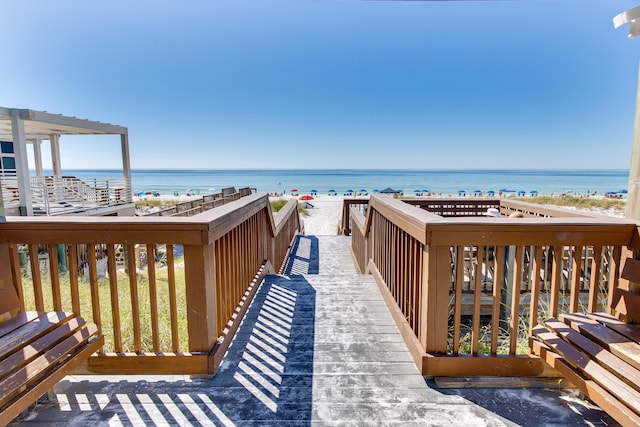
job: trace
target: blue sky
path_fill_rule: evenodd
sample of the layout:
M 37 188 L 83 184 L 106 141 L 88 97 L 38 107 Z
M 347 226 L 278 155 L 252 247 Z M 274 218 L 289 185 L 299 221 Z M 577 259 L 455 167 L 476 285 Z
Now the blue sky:
M 136 168 L 547 168 L 629 168 L 640 41 L 627 39 L 627 28 L 613 30 L 612 17 L 638 4 L 629 0 L 542 0 L 446 2 L 334 0 L 134 1 L 25 0 L 4 5 L 2 16 L 4 63 L 0 70 L 0 106 L 42 110 L 128 126 L 132 166 Z M 63 168 L 108 168 L 120 166 L 118 139 L 62 137 Z

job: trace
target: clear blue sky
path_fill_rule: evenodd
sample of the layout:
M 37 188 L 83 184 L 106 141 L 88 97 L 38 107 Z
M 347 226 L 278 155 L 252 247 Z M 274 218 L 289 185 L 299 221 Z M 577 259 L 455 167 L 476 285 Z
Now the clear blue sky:
M 8 2 L 2 7 L 3 64 L 0 68 L 0 106 L 41 110 L 122 125 L 129 128 L 132 167 L 140 168 L 564 168 L 628 168 L 630 159 L 640 40 L 627 40 L 627 28 L 613 30 L 612 17 L 638 4 L 629 0 L 541 0 L 448 2 L 332 0 L 137 1 L 24 0 Z M 97 138 L 62 138 L 63 168 L 120 167 L 119 142 Z

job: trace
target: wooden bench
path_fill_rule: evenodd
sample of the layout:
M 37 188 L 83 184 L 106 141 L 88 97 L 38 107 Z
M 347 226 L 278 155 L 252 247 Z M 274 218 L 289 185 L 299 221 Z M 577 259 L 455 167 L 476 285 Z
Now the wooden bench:
M 640 319 L 640 295 L 619 288 L 614 290 L 610 308 L 617 317 L 606 313 L 572 313 L 549 319 L 534 328 L 530 343 L 532 351 L 561 373 L 564 377 L 622 425 L 640 426 L 640 325 L 633 323 Z
M 7 319 L 0 323 L 0 425 L 5 425 L 26 409 L 40 397 L 47 392 L 59 381 L 74 370 L 76 366 L 102 347 L 104 343 L 104 337 L 99 333 L 96 325 L 70 313 L 60 312 L 19 312 L 20 303 L 14 287 L 0 288 L 0 319 Z

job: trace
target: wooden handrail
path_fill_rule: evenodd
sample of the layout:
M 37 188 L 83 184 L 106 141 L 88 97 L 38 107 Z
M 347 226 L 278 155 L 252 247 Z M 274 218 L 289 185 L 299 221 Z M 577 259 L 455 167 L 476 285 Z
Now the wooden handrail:
M 442 217 L 418 208 L 420 203 L 408 203 L 386 196 L 371 195 L 365 220 L 358 210 L 350 208 L 349 227 L 353 227 L 352 253 L 361 272 L 373 274 L 422 372 L 429 375 L 538 375 L 542 369 L 540 363 L 527 361 L 527 346 L 523 355 L 516 345 L 521 334 L 530 331 L 542 311 L 552 315 L 565 310 L 598 306 L 606 308 L 606 299 L 618 285 L 622 250 L 638 243 L 638 225 L 630 220 L 574 214 L 562 216 L 563 210 L 543 207 L 537 212 L 534 204 L 508 201 L 470 201 L 436 200 L 433 206 L 450 216 L 459 211 L 461 216 Z M 502 212 L 524 212 L 525 218 L 496 218 L 483 216 L 484 205 L 495 202 Z M 485 345 L 488 356 L 470 362 L 456 359 L 464 354 L 480 356 Z M 469 317 L 468 335 L 463 333 L 465 315 Z M 488 330 L 488 340 L 480 336 L 483 330 Z M 470 346 L 465 350 L 461 338 Z M 499 350 L 504 340 L 506 349 Z M 507 354 L 497 357 L 499 351 Z M 517 320 L 524 315 L 522 324 Z M 491 318 L 489 324 L 482 319 Z
M 91 357 L 83 369 L 89 372 L 114 373 L 164 373 L 209 374 L 214 372 L 242 317 L 242 308 L 248 305 L 263 276 L 282 264 L 293 237 L 302 228 L 295 201 L 286 205 L 281 212 L 273 216 L 267 195 L 251 194 L 214 209 L 189 217 L 8 217 L 0 225 L 0 247 L 8 248 L 9 258 L 0 260 L 0 270 L 8 270 L 24 306 L 53 307 L 80 314 L 98 324 L 107 339 L 104 351 Z M 68 270 L 68 276 L 58 266 L 57 251 L 61 246 Z M 21 266 L 22 247 L 28 248 L 29 264 Z M 169 337 L 161 341 L 160 329 L 170 330 Z M 38 249 L 48 248 L 48 256 L 40 257 Z M 157 247 L 162 248 L 163 262 L 158 262 Z M 90 287 L 78 286 L 84 277 Z M 179 325 L 179 318 L 186 319 L 186 326 Z M 129 357 L 144 356 L 133 363 Z M 142 261 L 139 252 L 146 253 L 146 261 Z M 78 254 L 87 252 L 89 256 L 81 259 Z M 163 312 L 168 314 L 159 321 L 158 315 Z M 133 330 L 133 337 L 123 336 Z

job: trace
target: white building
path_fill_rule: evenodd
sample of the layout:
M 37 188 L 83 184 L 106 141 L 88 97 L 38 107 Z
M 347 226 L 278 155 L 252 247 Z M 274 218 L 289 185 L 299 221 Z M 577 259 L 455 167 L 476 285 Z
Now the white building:
M 131 188 L 131 177 L 127 128 L 115 125 L 27 109 L 15 109 L 0 107 L 0 186 L 5 215 L 133 215 L 134 211 Z M 60 157 L 60 139 L 61 135 L 120 135 L 120 140 L 122 159 L 122 176 L 117 177 L 82 179 L 64 174 L 63 161 Z M 43 141 L 49 141 L 51 154 L 52 175 L 46 177 L 43 172 L 41 146 Z M 29 166 L 27 144 L 32 144 L 34 164 Z M 35 171 L 35 176 L 30 176 L 30 168 Z

